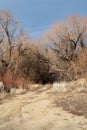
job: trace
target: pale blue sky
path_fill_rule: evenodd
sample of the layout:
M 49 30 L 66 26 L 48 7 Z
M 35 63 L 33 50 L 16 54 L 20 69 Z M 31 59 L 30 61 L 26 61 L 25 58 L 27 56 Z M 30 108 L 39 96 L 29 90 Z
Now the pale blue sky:
M 76 15 L 78 14 L 82 16 L 87 16 L 87 0 L 0 0 L 0 10 L 7 10 L 11 11 L 11 12 L 17 20 L 21 22 L 23 27 L 29 31 L 30 33 L 31 38 L 38 38 L 42 36 L 46 30 L 49 30 L 53 24 L 54 23 L 61 20 L 66 19 L 70 16 L 72 15 Z

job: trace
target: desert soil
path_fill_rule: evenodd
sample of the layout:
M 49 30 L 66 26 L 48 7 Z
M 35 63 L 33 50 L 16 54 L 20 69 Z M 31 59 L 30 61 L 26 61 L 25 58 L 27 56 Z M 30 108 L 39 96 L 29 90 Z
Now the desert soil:
M 8 96 L 6 99 L 0 101 L 0 130 L 87 130 L 87 118 L 80 116 L 74 115 L 68 112 L 63 110 L 62 108 L 58 107 L 57 108 L 53 102 L 54 98 L 54 96 L 52 96 L 52 92 L 48 91 L 44 91 L 46 92 L 27 92 L 26 94 L 13 96 L 13 97 Z

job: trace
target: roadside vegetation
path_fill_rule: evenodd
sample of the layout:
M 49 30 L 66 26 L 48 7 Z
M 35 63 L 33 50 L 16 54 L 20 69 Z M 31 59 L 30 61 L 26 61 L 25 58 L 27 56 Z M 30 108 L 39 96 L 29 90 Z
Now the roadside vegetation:
M 4 82 L 6 88 L 17 87 L 21 86 L 22 87 L 27 87 L 27 84 L 31 82 L 32 83 L 40 83 L 44 84 L 48 83 L 52 83 L 56 81 L 73 81 L 87 76 L 87 24 L 87 17 L 77 16 L 72 16 L 67 20 L 53 25 L 52 29 L 48 32 L 41 38 L 36 40 L 31 40 L 28 33 L 21 25 L 18 21 L 16 21 L 10 12 L 3 10 L 4 11 L 0 11 L 0 80 Z

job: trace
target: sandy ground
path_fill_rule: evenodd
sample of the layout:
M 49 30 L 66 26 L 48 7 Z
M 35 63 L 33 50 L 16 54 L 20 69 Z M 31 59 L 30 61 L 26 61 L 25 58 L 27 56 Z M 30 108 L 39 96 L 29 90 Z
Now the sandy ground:
M 25 94 L 21 95 L 17 95 L 14 97 L 9 98 L 4 100 L 0 102 L 0 130 L 87 130 L 87 120 L 85 117 L 81 116 L 77 116 L 72 114 L 65 111 L 60 108 L 56 107 L 53 103 L 53 96 L 50 96 L 50 93 L 46 91 L 45 92 L 39 93 L 33 92 L 29 92 Z

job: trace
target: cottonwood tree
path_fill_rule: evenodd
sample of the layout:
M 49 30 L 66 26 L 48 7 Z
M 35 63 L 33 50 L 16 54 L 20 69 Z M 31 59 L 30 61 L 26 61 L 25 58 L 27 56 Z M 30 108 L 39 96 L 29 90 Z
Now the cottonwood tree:
M 51 51 L 52 49 L 53 53 L 52 56 L 50 58 L 50 65 L 52 69 L 51 71 L 55 73 L 59 81 L 60 80 L 69 80 L 76 79 L 78 78 L 77 74 L 78 66 L 74 63 L 76 62 L 75 58 L 75 54 L 77 53 L 79 47 L 83 52 L 86 48 L 87 44 L 87 17 L 73 16 L 68 19 L 68 20 L 54 25 L 51 31 L 52 32 L 47 33 L 46 35 L 47 39 L 46 42 L 48 42 L 50 48 L 49 51 Z
M 64 59 L 65 59 L 69 60 L 73 58 L 75 51 L 78 45 L 79 46 L 83 49 L 86 47 L 87 41 L 87 17 L 73 16 L 71 17 L 70 17 L 68 21 L 65 21 L 59 24 L 54 25 L 52 32 L 52 34 L 48 36 L 50 37 L 48 38 L 52 44 L 51 48 L 52 48 L 54 52 L 55 52 L 59 55 Z
M 2 30 L 2 34 L 4 37 L 4 45 L 5 43 L 3 53 L 6 52 L 8 53 L 8 62 L 7 60 L 9 66 L 9 64 L 10 64 L 12 56 L 12 51 L 15 46 L 15 44 L 16 34 L 17 36 L 19 32 L 18 27 L 18 22 L 14 20 L 14 18 L 10 12 L 8 11 L 0 11 L 0 27 Z M 5 62 L 6 62 L 4 59 L 2 60 Z
M 28 49 L 28 47 L 26 45 L 29 41 L 28 33 L 22 28 L 19 22 L 15 20 L 11 13 L 8 11 L 0 11 L 0 62 L 2 63 L 3 69 L 3 73 L 10 71 L 12 74 L 16 71 L 18 67 L 17 66 L 17 61 L 20 60 L 20 56 L 23 57 L 25 57 L 22 55 L 26 55 L 25 54 Z

